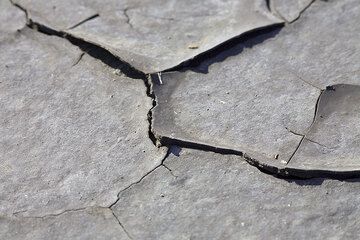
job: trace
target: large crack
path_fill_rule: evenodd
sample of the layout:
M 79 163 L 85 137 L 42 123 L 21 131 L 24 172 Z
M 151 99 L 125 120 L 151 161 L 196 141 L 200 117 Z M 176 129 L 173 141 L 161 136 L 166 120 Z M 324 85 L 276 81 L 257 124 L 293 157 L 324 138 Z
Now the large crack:
M 118 69 L 127 77 L 134 79 L 140 79 L 146 82 L 146 74 L 137 69 L 113 54 L 109 51 L 95 44 L 86 41 L 80 38 L 74 37 L 74 36 L 63 31 L 58 31 L 50 28 L 38 23 L 31 21 L 27 26 L 39 32 L 47 35 L 56 36 L 63 38 L 67 40 L 74 45 L 78 47 L 83 51 L 92 57 L 99 60 L 110 67 L 114 69 Z
M 147 116 L 149 125 L 148 136 L 154 145 L 158 147 L 157 141 L 154 135 L 151 130 L 152 128 L 152 110 L 156 105 L 156 98 L 152 90 L 152 86 L 151 82 L 146 74 L 128 64 L 117 57 L 107 50 L 100 47 L 96 45 L 74 37 L 64 32 L 55 30 L 34 22 L 30 21 L 27 26 L 39 32 L 47 35 L 56 36 L 63 38 L 67 40 L 74 45 L 80 48 L 83 52 L 79 57 L 77 61 L 73 65 L 73 66 L 77 65 L 80 61 L 85 53 L 101 61 L 108 66 L 114 69 L 119 70 L 127 77 L 134 79 L 141 79 L 145 85 L 146 91 L 146 95 L 151 99 L 152 105 L 148 112 Z
M 268 165 L 261 163 L 247 154 L 242 151 L 228 148 L 219 147 L 211 145 L 194 142 L 182 140 L 174 138 L 170 138 L 165 136 L 156 135 L 159 142 L 162 146 L 170 146 L 174 145 L 179 147 L 204 151 L 211 152 L 223 155 L 235 155 L 240 157 L 244 159 L 251 165 L 255 167 L 261 171 L 267 174 L 272 175 L 279 178 L 289 179 L 301 179 L 307 177 L 295 176 L 289 176 L 286 169 L 280 169 L 273 166 Z
M 221 62 L 232 56 L 236 56 L 242 52 L 244 48 L 250 48 L 263 42 L 277 35 L 284 25 L 283 23 L 280 23 L 251 30 L 240 35 L 223 42 L 209 50 L 203 52 L 190 59 L 183 62 L 178 65 L 168 69 L 162 72 L 184 71 L 191 70 L 197 72 L 207 74 L 210 66 L 216 63 Z
M 148 136 L 155 146 L 159 147 L 159 143 L 158 140 L 153 132 L 152 128 L 153 120 L 153 109 L 156 107 L 157 103 L 156 97 L 154 93 L 153 88 L 151 77 L 149 74 L 144 82 L 147 90 L 146 91 L 147 96 L 152 99 L 152 106 L 149 110 L 147 115 L 148 123 Z

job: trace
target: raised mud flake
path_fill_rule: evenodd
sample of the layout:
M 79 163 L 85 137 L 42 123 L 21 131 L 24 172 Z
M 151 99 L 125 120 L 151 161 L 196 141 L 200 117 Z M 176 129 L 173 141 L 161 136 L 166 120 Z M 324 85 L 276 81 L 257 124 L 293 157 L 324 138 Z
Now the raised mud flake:
M 270 7 L 273 13 L 280 16 L 279 17 L 283 18 L 288 22 L 292 22 L 301 16 L 299 15 L 315 0 L 269 0 L 270 2 Z
M 246 50 L 235 57 L 230 58 L 222 63 L 217 63 L 211 66 L 207 75 L 191 71 L 167 73 L 162 74 L 162 84 L 154 84 L 154 90 L 158 103 L 153 112 L 153 132 L 166 144 L 182 142 L 210 146 L 221 149 L 231 149 L 247 155 L 265 165 L 280 168 L 284 167 L 298 145 L 302 137 L 293 133 L 305 133 L 312 123 L 316 102 L 321 91 L 299 80 L 296 76 L 284 70 L 282 61 L 275 55 L 271 54 L 259 55 L 257 46 L 250 50 Z
M 360 86 L 350 85 L 336 85 L 327 88 L 322 94 L 319 100 L 318 109 L 315 121 L 298 150 L 288 165 L 289 168 L 295 167 L 306 170 L 320 170 L 332 172 L 348 172 L 348 174 L 360 173 L 360 129 L 359 125 L 360 119 Z
M 240 54 L 229 58 L 216 56 L 211 60 L 207 60 L 204 64 L 207 68 L 210 62 L 209 73 L 205 75 L 198 72 L 202 65 L 183 72 L 162 74 L 162 84 L 155 84 L 154 89 L 158 99 L 158 105 L 154 110 L 154 131 L 165 144 L 174 143 L 222 152 L 245 153 L 247 158 L 251 163 L 276 173 L 310 177 L 325 174 L 326 166 L 320 168 L 314 160 L 314 172 L 309 165 L 305 172 L 302 165 L 291 164 L 291 168 L 285 164 L 293 157 L 314 119 L 315 107 L 321 92 L 326 86 L 340 83 L 349 84 L 358 84 L 359 76 L 358 64 L 360 57 L 358 32 L 349 30 L 358 28 L 356 11 L 353 9 L 360 9 L 359 1 L 349 0 L 329 2 L 315 2 L 298 21 L 282 29 L 277 35 L 265 34 L 263 38 L 270 38 L 265 41 L 258 41 L 258 37 L 247 41 L 227 51 L 232 56 L 232 51 Z M 328 27 L 337 24 L 346 31 L 346 39 L 338 31 Z M 330 36 L 319 43 L 320 36 Z M 320 49 L 315 49 L 323 43 L 327 43 Z M 217 59 L 224 61 L 219 63 Z
M 54 0 L 48 1 L 42 1 L 16 0 L 17 3 L 29 11 L 30 18 L 35 22 L 60 31 L 65 31 L 74 36 L 103 47 L 138 69 L 146 73 L 152 73 L 162 71 L 173 67 L 230 39 L 252 30 L 283 22 L 268 11 L 264 0 L 251 0 L 209 1 L 205 4 L 199 1 L 192 0 L 180 1 L 169 1 L 157 0 L 149 1 L 135 0 L 107 1 L 105 5 L 102 1 L 58 1 Z M 99 17 L 86 21 L 72 29 L 67 29 L 94 15 L 99 13 Z
M 358 231 L 357 221 L 359 213 L 359 201 L 360 185 L 357 178 L 354 182 L 318 179 L 286 181 L 261 172 L 248 164 L 240 157 L 187 149 L 183 148 L 178 157 L 171 155 L 163 163 L 171 169 L 172 173 L 164 168 L 159 168 L 151 174 L 140 183 L 121 193 L 119 202 L 113 209 L 125 227 L 135 239 L 179 239 L 179 235 L 186 239 L 268 239 L 269 237 L 277 239 L 293 239 L 304 238 L 313 239 L 334 238 L 338 239 L 347 238 L 356 238 Z
M 0 238 L 10 240 L 19 240 L 23 239 L 44 240 L 51 239 L 55 240 L 92 239 L 119 239 L 124 240 L 129 238 L 121 227 L 112 213 L 110 209 L 104 208 L 90 208 L 83 210 L 78 210 L 65 212 L 59 215 L 49 216 L 41 218 L 28 217 L 24 218 L 12 217 L 0 217 Z
M 156 148 L 148 137 L 148 125 L 147 114 L 152 105 L 151 100 L 146 94 L 146 89 L 141 79 L 132 79 L 114 74 L 114 70 L 87 55 L 83 56 L 79 62 L 81 51 L 63 39 L 39 34 L 29 28 L 19 33 L 10 41 L 0 41 L 3 52 L 0 56 L 1 67 L 0 110 L 0 178 L 1 200 L 0 215 L 7 215 L 17 212 L 18 215 L 39 216 L 92 205 L 107 206 L 115 202 L 119 191 L 137 180 L 160 163 L 165 154 L 165 150 Z

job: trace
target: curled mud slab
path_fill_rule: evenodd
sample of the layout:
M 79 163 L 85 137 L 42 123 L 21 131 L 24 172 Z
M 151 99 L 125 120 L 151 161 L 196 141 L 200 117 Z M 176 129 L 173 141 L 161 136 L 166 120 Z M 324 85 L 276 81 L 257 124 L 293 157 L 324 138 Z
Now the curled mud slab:
M 360 153 L 358 149 L 360 139 L 358 98 L 360 47 L 359 40 L 359 14 L 360 6 L 356 0 L 326 2 L 318 1 L 312 4 L 299 20 L 279 31 L 264 34 L 239 44 L 226 52 L 204 62 L 198 66 L 179 72 L 170 72 L 153 77 L 154 89 L 158 104 L 154 110 L 153 132 L 164 145 L 174 144 L 223 153 L 242 155 L 253 165 L 281 175 L 288 175 L 304 177 L 327 176 L 350 176 L 359 174 L 360 164 Z M 344 31 L 339 31 L 329 26 L 336 25 Z M 208 71 L 207 75 L 203 73 L 204 64 Z M 327 22 L 322 21 L 327 16 Z

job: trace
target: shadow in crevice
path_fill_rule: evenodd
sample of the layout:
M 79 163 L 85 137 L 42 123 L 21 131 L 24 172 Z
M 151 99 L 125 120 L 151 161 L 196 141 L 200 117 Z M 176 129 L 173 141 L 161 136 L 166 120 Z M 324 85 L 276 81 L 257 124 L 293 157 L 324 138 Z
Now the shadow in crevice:
M 145 74 L 140 71 L 136 69 L 126 62 L 123 61 L 119 58 L 106 49 L 84 40 L 70 35 L 62 31 L 58 31 L 50 28 L 41 24 L 30 21 L 27 25 L 30 28 L 40 32 L 47 35 L 60 37 L 66 39 L 74 45 L 78 47 L 83 51 L 107 65 L 114 69 L 118 69 L 128 77 L 135 79 L 142 79 L 142 80 L 146 79 Z
M 351 176 L 345 177 L 333 177 L 332 175 L 332 178 L 321 178 L 303 179 L 284 179 L 287 181 L 291 183 L 293 182 L 298 185 L 301 186 L 320 186 L 326 180 L 339 181 L 349 183 L 356 183 L 360 182 L 360 178 L 359 177 L 351 178 Z
M 272 26 L 253 30 L 231 39 L 207 51 L 202 53 L 191 59 L 173 68 L 169 69 L 163 72 L 181 71 L 181 72 L 189 70 L 200 73 L 207 74 L 210 66 L 215 63 L 221 62 L 232 56 L 235 56 L 239 54 L 246 48 L 250 48 L 267 40 L 275 37 L 281 30 L 284 25 L 282 24 L 277 24 Z
M 176 145 L 174 145 L 170 146 L 170 150 L 169 148 L 171 154 L 175 156 L 179 157 L 182 150 L 182 148 Z
M 300 186 L 321 186 L 325 179 L 323 178 L 316 178 L 314 179 L 286 179 L 286 181 L 290 183 L 294 183 Z
M 359 174 L 355 173 L 353 175 L 349 174 L 345 175 L 338 174 L 324 173 L 319 177 L 311 178 L 306 177 L 288 176 L 279 175 L 261 168 L 258 168 L 262 173 L 273 176 L 273 177 L 286 181 L 290 183 L 295 183 L 296 185 L 303 186 L 321 186 L 325 180 L 339 181 L 343 182 L 354 183 L 360 182 Z

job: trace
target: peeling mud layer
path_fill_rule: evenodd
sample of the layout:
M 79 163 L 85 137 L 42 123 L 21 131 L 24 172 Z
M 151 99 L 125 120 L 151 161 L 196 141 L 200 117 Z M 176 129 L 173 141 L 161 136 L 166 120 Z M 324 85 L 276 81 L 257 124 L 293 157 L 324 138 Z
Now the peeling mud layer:
M 209 0 L 205 1 L 185 0 L 112 0 L 108 1 L 0 0 L 0 239 L 266 239 L 270 237 L 277 239 L 358 239 L 359 228 L 360 158 L 360 0 Z

